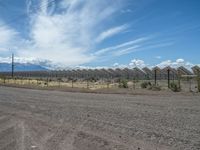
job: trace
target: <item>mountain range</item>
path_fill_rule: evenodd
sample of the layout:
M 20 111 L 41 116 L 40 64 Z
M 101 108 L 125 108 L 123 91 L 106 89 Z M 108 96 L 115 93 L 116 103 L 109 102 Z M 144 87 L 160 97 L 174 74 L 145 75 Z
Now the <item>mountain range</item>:
M 48 69 L 40 65 L 28 63 L 15 63 L 14 70 L 17 71 L 44 71 L 48 70 Z M 12 65 L 9 63 L 0 63 L 0 72 L 7 72 L 11 71 Z

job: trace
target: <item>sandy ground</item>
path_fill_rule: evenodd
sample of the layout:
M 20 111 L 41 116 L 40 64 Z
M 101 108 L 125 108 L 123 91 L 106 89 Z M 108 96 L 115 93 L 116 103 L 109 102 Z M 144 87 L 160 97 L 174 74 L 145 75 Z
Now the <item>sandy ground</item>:
M 22 89 L 7 87 L 0 87 L 0 150 L 200 150 L 200 95 L 184 94 L 172 94 L 168 93 L 164 94 L 128 95 L 108 94 L 76 93 L 27 89 Z

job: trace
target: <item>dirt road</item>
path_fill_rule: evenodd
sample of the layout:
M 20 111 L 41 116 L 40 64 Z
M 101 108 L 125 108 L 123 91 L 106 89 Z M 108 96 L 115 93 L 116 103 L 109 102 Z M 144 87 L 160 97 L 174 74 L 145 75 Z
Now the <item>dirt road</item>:
M 161 95 L 127 95 L 71 93 L 54 91 L 47 91 L 31 90 L 6 87 L 0 87 L 0 150 L 200 150 L 200 96 L 196 95 L 167 94 Z

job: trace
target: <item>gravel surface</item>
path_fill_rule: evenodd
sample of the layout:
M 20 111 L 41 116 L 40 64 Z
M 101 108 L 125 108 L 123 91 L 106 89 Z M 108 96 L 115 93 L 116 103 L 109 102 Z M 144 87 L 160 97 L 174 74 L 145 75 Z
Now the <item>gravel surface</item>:
M 200 150 L 200 95 L 182 94 L 133 95 L 101 94 L 76 93 L 53 91 L 44 91 L 29 89 L 22 89 L 7 87 L 0 87 L 0 150 Z

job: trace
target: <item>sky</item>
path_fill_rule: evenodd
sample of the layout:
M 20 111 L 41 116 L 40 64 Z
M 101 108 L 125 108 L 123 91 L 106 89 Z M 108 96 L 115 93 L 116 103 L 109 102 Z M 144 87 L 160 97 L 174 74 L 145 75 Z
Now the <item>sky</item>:
M 17 61 L 23 63 L 34 63 L 52 67 L 53 68 L 60 67 L 89 66 L 87 67 L 136 66 L 142 67 L 145 66 L 175 66 L 180 65 L 191 66 L 200 63 L 200 0 L 107 0 L 13 0 L 0 0 L 0 62 L 10 62 L 10 57 L 13 52 Z

